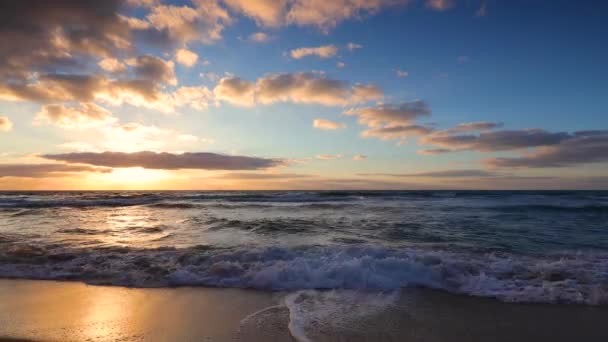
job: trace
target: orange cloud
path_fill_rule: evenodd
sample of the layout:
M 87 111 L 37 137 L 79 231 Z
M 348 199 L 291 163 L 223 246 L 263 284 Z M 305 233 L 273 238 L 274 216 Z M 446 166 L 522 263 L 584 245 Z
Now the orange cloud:
M 281 73 L 267 75 L 259 79 L 254 83 L 233 76 L 222 78 L 214 90 L 217 99 L 244 106 L 251 106 L 256 103 L 269 104 L 280 102 L 287 102 L 317 104 L 328 106 L 341 106 L 349 104 L 366 102 L 382 98 L 382 89 L 372 85 L 356 85 L 351 87 L 347 82 L 327 78 L 323 74 L 315 73 Z
M 9 118 L 8 117 L 0 116 L 0 131 L 9 131 L 12 129 L 13 125 Z
M 71 107 L 58 104 L 52 104 L 43 106 L 41 110 L 36 115 L 35 122 L 39 123 L 43 121 L 47 121 L 60 127 L 69 129 L 76 128 L 86 128 L 110 124 L 118 120 L 109 111 L 93 103 L 80 103 L 78 107 Z
M 175 57 L 177 62 L 182 65 L 189 67 L 191 67 L 195 65 L 198 59 L 198 55 L 195 53 L 189 50 L 182 48 L 176 51 Z
M 347 126 L 343 123 L 335 122 L 330 120 L 322 119 L 315 119 L 313 122 L 313 127 L 316 128 L 324 130 L 335 130 L 344 128 Z
M 334 45 L 323 45 L 325 46 L 313 47 L 303 47 L 291 50 L 290 53 L 291 57 L 295 59 L 299 59 L 303 58 L 307 56 L 316 56 L 324 59 L 332 57 L 336 55 L 338 48 Z

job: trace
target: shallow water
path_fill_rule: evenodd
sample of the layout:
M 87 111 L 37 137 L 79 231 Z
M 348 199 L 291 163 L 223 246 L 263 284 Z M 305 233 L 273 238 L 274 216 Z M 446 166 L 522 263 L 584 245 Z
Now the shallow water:
M 608 304 L 608 192 L 474 191 L 337 191 L 317 192 L 287 191 L 275 192 L 0 192 L 0 277 L 67 280 L 80 280 L 88 283 L 144 287 L 182 286 L 186 285 L 249 288 L 268 290 L 344 289 L 394 290 L 404 287 L 424 287 L 515 302 L 575 303 L 594 305 Z

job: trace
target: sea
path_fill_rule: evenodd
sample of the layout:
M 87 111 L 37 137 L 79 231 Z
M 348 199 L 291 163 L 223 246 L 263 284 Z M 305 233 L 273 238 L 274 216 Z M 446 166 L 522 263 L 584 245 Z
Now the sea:
M 608 191 L 226 191 L 222 192 L 89 191 L 85 192 L 0 192 L 0 278 L 77 281 L 89 284 L 134 287 L 180 287 L 184 286 L 234 288 L 303 293 L 307 291 L 352 290 L 370 293 L 390 293 L 409 288 L 425 288 L 459 295 L 494 298 L 506 302 L 563 304 L 608 305 Z

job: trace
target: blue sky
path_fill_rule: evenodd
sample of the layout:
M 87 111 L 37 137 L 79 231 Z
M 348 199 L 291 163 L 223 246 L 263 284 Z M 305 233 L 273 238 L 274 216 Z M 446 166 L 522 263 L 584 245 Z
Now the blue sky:
M 607 4 L 597 1 L 458 1 L 342 0 L 328 3 L 316 0 L 273 1 L 211 0 L 182 1 L 114 0 L 102 5 L 66 0 L 51 3 L 33 0 L 14 5 L 19 21 L 0 24 L 0 35 L 7 44 L 5 56 L 0 61 L 0 189 L 193 188 L 197 189 L 338 188 L 606 188 L 608 153 L 608 88 Z M 165 153 L 175 160 L 169 165 L 158 160 Z M 330 122 L 323 127 L 313 127 L 314 119 Z M 191 57 L 187 62 L 178 57 L 179 50 Z M 215 154 L 229 158 L 218 163 Z M 309 49 L 298 57 L 295 51 Z

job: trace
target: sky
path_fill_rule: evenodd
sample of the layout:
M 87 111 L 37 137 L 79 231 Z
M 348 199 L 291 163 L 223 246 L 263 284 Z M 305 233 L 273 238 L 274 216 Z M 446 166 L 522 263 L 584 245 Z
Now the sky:
M 0 190 L 58 190 L 189 189 L 196 190 L 305 189 L 608 189 L 608 24 L 608 3 L 602 1 L 520 0 L 131 0 L 5 0 L 0 6 Z

